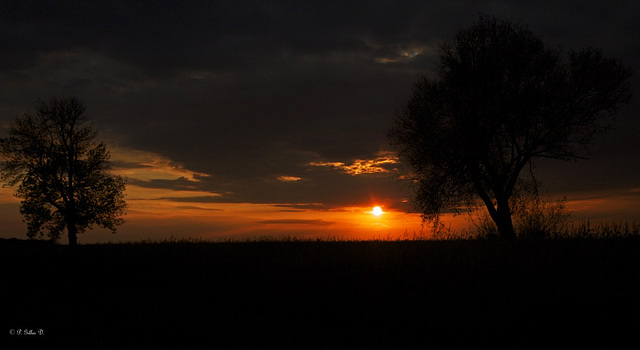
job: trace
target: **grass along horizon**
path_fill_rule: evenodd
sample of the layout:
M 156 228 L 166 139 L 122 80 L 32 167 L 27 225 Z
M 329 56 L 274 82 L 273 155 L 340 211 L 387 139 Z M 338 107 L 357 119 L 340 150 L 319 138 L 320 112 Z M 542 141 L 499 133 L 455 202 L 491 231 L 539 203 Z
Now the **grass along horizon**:
M 160 239 L 149 238 L 131 241 L 81 243 L 82 234 L 79 243 L 83 245 L 134 244 L 204 243 L 237 243 L 276 242 L 370 242 L 419 241 L 477 240 L 493 240 L 497 239 L 493 229 L 476 223 L 476 227 L 460 230 L 456 230 L 441 225 L 428 234 L 423 232 L 410 232 L 406 231 L 400 236 L 394 237 L 389 234 L 376 236 L 370 239 L 346 238 L 339 235 L 330 235 L 313 237 L 303 236 L 276 236 L 266 235 L 240 238 L 208 239 L 200 237 L 184 237 L 172 236 Z M 528 236 L 518 236 L 518 240 L 537 239 L 571 239 L 582 238 L 586 239 L 640 237 L 640 220 L 633 220 L 617 221 L 613 220 L 597 221 L 585 220 L 580 222 L 570 221 L 560 226 L 556 232 L 552 232 L 539 236 L 532 235 Z M 29 238 L 25 239 L 15 238 L 0 238 L 0 243 L 21 242 L 31 242 L 39 244 L 69 245 L 62 241 L 51 241 L 46 239 Z

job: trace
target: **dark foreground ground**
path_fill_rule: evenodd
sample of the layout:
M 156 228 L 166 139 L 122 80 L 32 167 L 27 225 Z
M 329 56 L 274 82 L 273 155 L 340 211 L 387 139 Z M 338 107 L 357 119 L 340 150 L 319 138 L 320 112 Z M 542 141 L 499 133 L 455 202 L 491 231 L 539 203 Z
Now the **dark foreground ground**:
M 605 348 L 636 344 L 640 330 L 640 239 L 636 238 L 497 242 L 483 241 L 411 242 L 328 242 L 182 243 L 80 246 L 75 253 L 65 246 L 34 245 L 21 243 L 0 244 L 2 279 L 2 340 L 13 344 L 8 349 L 30 346 L 46 348 L 119 349 L 179 348 L 184 349 L 409 349 L 498 347 L 505 348 Z M 33 330 L 35 335 L 10 335 L 10 331 Z

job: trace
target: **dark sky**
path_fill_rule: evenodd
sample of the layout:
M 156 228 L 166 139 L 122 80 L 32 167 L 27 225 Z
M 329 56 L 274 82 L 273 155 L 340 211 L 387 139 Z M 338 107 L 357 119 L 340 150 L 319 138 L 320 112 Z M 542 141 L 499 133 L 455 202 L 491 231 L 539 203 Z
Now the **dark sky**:
M 326 210 L 378 201 L 398 210 L 409 193 L 392 179 L 394 163 L 388 162 L 386 135 L 396 112 L 407 99 L 418 74 L 433 71 L 438 58 L 438 43 L 476 20 L 479 12 L 508 18 L 526 25 L 549 45 L 566 51 L 591 46 L 601 48 L 607 55 L 619 57 L 637 73 L 632 89 L 640 92 L 637 75 L 640 70 L 640 1 L 395 1 L 152 1 L 18 1 L 2 1 L 0 16 L 0 123 L 4 126 L 17 115 L 34 107 L 37 100 L 54 96 L 79 96 L 88 106 L 87 114 L 113 149 L 113 159 L 119 169 L 153 167 L 130 154 L 158 155 L 160 165 L 172 167 L 177 173 L 196 175 L 158 178 L 130 175 L 129 184 L 138 188 L 176 190 L 161 198 L 196 206 L 202 203 L 266 203 L 297 209 L 312 206 Z M 600 196 L 613 193 L 638 196 L 640 189 L 640 110 L 637 97 L 618 115 L 617 130 L 599 140 L 600 152 L 590 161 L 538 163 L 539 176 L 548 190 L 560 193 Z M 348 166 L 367 164 L 368 174 L 354 175 Z

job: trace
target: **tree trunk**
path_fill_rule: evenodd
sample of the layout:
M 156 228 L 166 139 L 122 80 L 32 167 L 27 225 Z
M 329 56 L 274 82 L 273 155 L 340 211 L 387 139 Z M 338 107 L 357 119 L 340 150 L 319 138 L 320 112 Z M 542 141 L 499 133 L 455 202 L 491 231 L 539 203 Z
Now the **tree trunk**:
M 67 226 L 68 235 L 69 247 L 73 247 L 77 245 L 77 235 L 78 231 L 76 226 L 75 223 L 68 223 Z
M 499 237 L 502 239 L 512 239 L 516 237 L 515 232 L 513 225 L 512 218 L 512 214 L 508 203 L 508 199 L 504 200 L 498 200 L 496 216 L 494 220 L 498 229 Z

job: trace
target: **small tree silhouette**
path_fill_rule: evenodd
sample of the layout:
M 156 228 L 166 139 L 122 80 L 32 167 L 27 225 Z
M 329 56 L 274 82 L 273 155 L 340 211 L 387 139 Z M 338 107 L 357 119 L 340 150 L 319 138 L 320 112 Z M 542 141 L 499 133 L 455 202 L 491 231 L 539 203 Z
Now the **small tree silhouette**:
M 77 245 L 77 235 L 94 225 L 116 231 L 116 226 L 123 223 L 122 215 L 126 206 L 123 193 L 125 185 L 121 177 L 109 173 L 110 166 L 109 161 L 110 156 L 105 144 L 94 142 L 97 132 L 93 127 L 85 125 L 86 119 L 83 115 L 86 106 L 76 98 L 52 98 L 48 104 L 39 102 L 36 114 L 24 113 L 22 117 L 15 120 L 8 130 L 10 137 L 0 139 L 0 154 L 4 157 L 0 171 L 1 178 L 11 186 L 17 186 L 17 196 L 23 198 L 20 210 L 28 225 L 28 236 L 32 238 L 43 235 L 43 230 L 47 229 L 49 238 L 53 240 L 59 239 L 61 233 L 66 227 L 70 246 Z
M 389 132 L 390 142 L 397 147 L 401 158 L 409 166 L 404 177 L 413 181 L 415 188 L 415 202 L 424 219 L 436 222 L 445 209 L 460 211 L 481 199 L 502 238 L 515 237 L 510 200 L 518 183 L 523 181 L 520 172 L 536 158 L 568 159 L 587 159 L 592 153 L 589 148 L 596 136 L 610 129 L 607 117 L 613 116 L 621 105 L 630 99 L 630 70 L 617 60 L 605 57 L 599 50 L 590 48 L 568 54 L 568 59 L 563 58 L 560 51 L 547 48 L 541 40 L 526 28 L 505 20 L 482 16 L 475 24 L 458 32 L 453 39 L 441 44 L 441 58 L 436 80 L 421 76 L 415 85 L 412 96 L 396 119 L 394 127 Z

